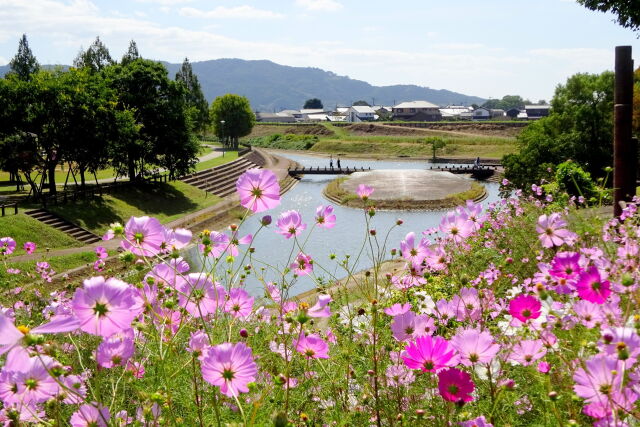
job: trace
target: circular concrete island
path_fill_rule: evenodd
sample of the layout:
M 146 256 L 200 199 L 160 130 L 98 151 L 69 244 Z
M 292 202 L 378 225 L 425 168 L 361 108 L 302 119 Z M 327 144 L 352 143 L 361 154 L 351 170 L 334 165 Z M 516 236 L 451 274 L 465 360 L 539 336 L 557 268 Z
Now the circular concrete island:
M 363 201 L 355 194 L 360 183 L 375 188 L 367 203 L 382 209 L 442 209 L 449 208 L 462 204 L 467 200 L 481 200 L 487 195 L 484 186 L 468 178 L 446 172 L 413 169 L 411 170 L 379 170 L 363 172 L 357 172 L 345 177 L 340 177 L 328 184 L 324 191 L 325 196 L 334 202 L 353 207 L 363 207 Z

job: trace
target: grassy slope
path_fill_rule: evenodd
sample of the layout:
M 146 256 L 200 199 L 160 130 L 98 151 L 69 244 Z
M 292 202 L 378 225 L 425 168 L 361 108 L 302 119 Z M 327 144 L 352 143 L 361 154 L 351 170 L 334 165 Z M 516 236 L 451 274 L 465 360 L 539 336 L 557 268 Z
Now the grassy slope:
M 146 185 L 133 188 L 126 188 L 116 193 L 105 196 L 101 199 L 84 201 L 74 204 L 61 205 L 56 207 L 52 207 L 51 210 L 73 222 L 100 235 L 108 229 L 109 224 L 117 221 L 123 223 L 130 217 L 147 215 L 156 217 L 163 223 L 169 222 L 187 214 L 204 208 L 220 201 L 219 197 L 207 193 L 194 187 L 178 181 L 156 185 Z
M 81 243 L 66 234 L 44 224 L 24 214 L 10 215 L 4 217 L 0 217 L 0 237 L 10 236 L 18 243 L 17 254 L 25 254 L 21 248 L 23 244 L 28 241 L 34 242 L 38 246 L 38 250 L 42 250 L 47 247 L 53 249 L 81 246 Z
M 226 163 L 230 162 L 238 158 L 238 153 L 239 152 L 235 151 L 224 152 L 224 156 L 217 157 L 212 159 L 201 162 L 196 165 L 196 171 L 199 171 L 207 169 Z

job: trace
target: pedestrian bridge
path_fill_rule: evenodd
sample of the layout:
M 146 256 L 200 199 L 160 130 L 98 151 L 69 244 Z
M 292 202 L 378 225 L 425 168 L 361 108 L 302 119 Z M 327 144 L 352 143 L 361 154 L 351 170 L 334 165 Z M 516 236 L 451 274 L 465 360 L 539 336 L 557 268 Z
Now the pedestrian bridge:
M 436 166 L 430 166 L 428 170 L 447 172 L 450 172 L 456 174 L 468 174 L 477 179 L 486 179 L 492 176 L 496 171 L 498 166 L 486 166 L 482 165 L 478 166 L 474 165 L 461 165 L 457 166 L 442 167 Z M 371 171 L 371 168 L 354 168 L 310 167 L 303 167 L 301 168 L 288 169 L 288 174 L 293 177 L 297 177 L 303 175 L 348 175 L 357 172 L 362 172 Z

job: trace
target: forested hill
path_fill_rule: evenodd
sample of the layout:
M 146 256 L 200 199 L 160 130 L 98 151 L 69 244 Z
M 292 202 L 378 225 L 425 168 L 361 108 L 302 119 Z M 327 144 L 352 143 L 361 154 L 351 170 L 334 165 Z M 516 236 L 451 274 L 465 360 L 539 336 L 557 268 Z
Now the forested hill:
M 308 98 L 320 98 L 326 108 L 333 108 L 336 104 L 348 105 L 358 100 L 364 100 L 372 104 L 374 98 L 377 105 L 390 105 L 404 101 L 425 100 L 439 105 L 458 104 L 469 105 L 473 103 L 482 104 L 485 99 L 445 90 L 439 90 L 412 85 L 373 86 L 366 82 L 349 78 L 316 68 L 310 68 L 283 66 L 267 60 L 219 59 L 192 63 L 194 73 L 198 75 L 205 96 L 210 102 L 217 96 L 229 93 L 235 93 L 248 97 L 254 110 L 263 111 L 278 111 L 284 109 L 300 109 Z M 165 63 L 169 71 L 169 75 L 173 78 L 181 64 Z M 8 70 L 8 66 L 0 67 L 0 76 Z

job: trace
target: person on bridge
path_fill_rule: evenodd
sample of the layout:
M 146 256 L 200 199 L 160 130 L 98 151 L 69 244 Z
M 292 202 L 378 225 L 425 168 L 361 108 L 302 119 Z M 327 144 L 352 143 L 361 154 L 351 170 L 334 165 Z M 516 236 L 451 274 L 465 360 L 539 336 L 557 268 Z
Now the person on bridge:
M 477 156 L 474 162 L 474 167 L 476 167 L 476 168 L 480 166 L 480 158 L 478 157 Z
M 341 169 L 341 166 L 340 159 L 338 156 L 337 161 L 337 168 L 340 169 Z
M 333 160 L 331 155 L 330 158 L 330 164 L 329 162 L 330 169 L 333 169 Z

